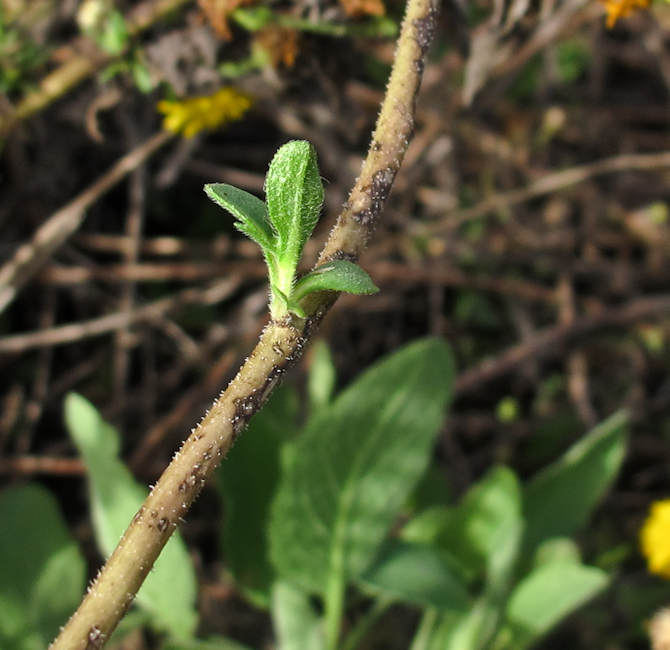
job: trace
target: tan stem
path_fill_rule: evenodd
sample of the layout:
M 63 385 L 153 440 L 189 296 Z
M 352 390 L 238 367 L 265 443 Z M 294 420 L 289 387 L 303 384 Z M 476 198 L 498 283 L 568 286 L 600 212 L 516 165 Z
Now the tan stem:
M 298 356 L 334 300 L 330 293 L 311 294 L 304 302 L 308 316 L 306 320 L 294 318 L 269 323 L 254 350 L 237 375 L 174 457 L 129 527 L 117 548 L 90 588 L 80 607 L 51 646 L 51 650 L 96 650 L 102 647 L 130 605 L 136 593 L 168 539 L 212 473 L 254 413 L 260 409 L 278 379 Z M 363 249 L 388 195 L 412 134 L 414 107 L 424 64 L 425 55 L 431 40 L 437 9 L 437 0 L 410 0 L 399 39 L 395 63 L 373 141 L 361 174 L 320 258 L 320 263 L 329 259 L 355 258 Z

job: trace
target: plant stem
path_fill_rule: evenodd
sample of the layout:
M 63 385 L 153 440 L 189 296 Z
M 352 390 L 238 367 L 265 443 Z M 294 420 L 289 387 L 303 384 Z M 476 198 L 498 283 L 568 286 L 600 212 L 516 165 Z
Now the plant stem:
M 326 650 L 337 650 L 339 641 L 344 607 L 345 586 L 341 571 L 331 571 L 328 587 L 324 600 L 324 614 L 325 646 Z
M 374 604 L 368 612 L 358 621 L 353 629 L 346 638 L 342 646 L 342 650 L 356 650 L 359 644 L 379 618 L 393 603 L 391 599 L 379 598 Z
M 271 321 L 265 329 L 256 347 L 236 376 L 174 457 L 133 520 L 116 549 L 91 586 L 80 607 L 51 646 L 51 650 L 100 650 L 131 604 L 139 588 L 168 539 L 201 490 L 206 480 L 230 448 L 253 414 L 260 409 L 276 382 L 300 353 L 336 298 L 334 292 L 317 292 L 307 296 L 302 305 L 308 315 L 306 319 L 288 316 L 280 321 Z M 438 0 L 409 0 L 389 84 L 369 153 L 360 176 L 319 260 L 319 264 L 334 259 L 355 260 L 364 248 L 381 211 L 412 135 L 414 107 L 423 69 L 425 55 L 432 38 Z
M 434 608 L 427 608 L 423 614 L 417 630 L 413 639 L 410 650 L 427 650 L 430 638 L 434 631 L 435 625 L 438 620 L 438 611 Z

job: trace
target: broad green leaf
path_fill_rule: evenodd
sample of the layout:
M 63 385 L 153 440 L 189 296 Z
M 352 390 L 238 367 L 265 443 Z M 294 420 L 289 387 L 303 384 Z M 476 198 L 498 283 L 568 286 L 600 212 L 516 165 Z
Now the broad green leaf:
M 454 370 L 449 348 L 439 339 L 425 339 L 409 345 L 374 366 L 310 421 L 303 435 L 289 448 L 290 456 L 272 510 L 270 532 L 271 558 L 278 571 L 310 592 L 322 594 L 334 580 L 342 582 L 358 578 L 372 561 L 404 502 L 428 464 L 434 438 L 441 425 L 452 389 Z
M 272 598 L 272 614 L 277 640 L 277 650 L 322 650 L 325 646 L 323 623 L 315 611 L 308 594 L 286 581 L 279 580 L 274 584 Z
M 513 640 L 510 646 L 516 650 L 522 650 L 548 632 L 564 618 L 603 590 L 609 584 L 609 577 L 604 571 L 578 563 L 560 561 L 543 565 L 534 570 L 519 583 L 511 595 L 507 608 L 507 622 L 512 632 Z
M 297 415 L 297 400 L 295 394 L 287 389 L 281 388 L 274 392 L 268 403 L 250 422 L 247 432 L 237 442 L 216 473 L 217 482 L 224 504 L 224 518 L 221 536 L 223 552 L 226 562 L 236 581 L 253 601 L 265 607 L 270 606 L 270 588 L 275 574 L 269 562 L 267 544 L 267 531 L 270 503 L 278 481 L 279 474 L 281 445 L 295 435 Z
M 41 486 L 28 484 L 9 488 L 0 493 L 0 647 L 4 650 L 39 650 L 49 644 L 79 604 L 85 587 L 86 569 L 82 554 L 66 527 L 54 497 Z
M 554 537 L 571 537 L 579 530 L 618 474 L 625 453 L 627 416 L 623 410 L 604 421 L 568 450 L 562 457 L 539 473 L 526 484 L 524 492 L 524 514 L 526 522 L 524 545 L 527 552 L 531 552 L 544 540 Z
M 265 203 L 254 195 L 233 186 L 221 183 L 206 184 L 204 188 L 206 193 L 213 201 L 226 210 L 236 218 L 235 226 L 242 232 L 263 248 L 264 253 L 268 258 L 268 253 L 273 251 L 273 241 L 275 236 L 269 222 Z
M 336 291 L 357 294 L 374 294 L 380 290 L 374 285 L 369 275 L 359 265 L 343 260 L 325 263 L 300 279 L 297 283 L 291 296 L 292 300 L 298 301 L 310 293 L 317 291 Z
M 513 471 L 505 467 L 499 467 L 490 471 L 487 475 L 471 488 L 457 508 L 453 510 L 445 520 L 445 525 L 436 542 L 459 560 L 473 578 L 482 573 L 494 560 L 495 554 L 501 551 L 501 541 L 514 534 L 521 522 L 521 491 L 518 479 Z
M 80 451 L 88 472 L 90 500 L 96 540 L 104 555 L 111 554 L 128 525 L 148 494 L 148 490 L 136 481 L 127 467 L 118 457 L 120 442 L 118 434 L 114 428 L 103 420 L 93 405 L 79 395 L 70 392 L 65 401 L 65 421 L 71 436 Z M 170 539 L 138 593 L 137 602 L 151 614 L 154 625 L 160 629 L 168 631 L 177 638 L 191 638 L 197 622 L 196 604 L 196 579 L 187 549 L 179 533 L 175 532 Z
M 429 466 L 416 487 L 408 502 L 409 507 L 416 512 L 435 507 L 444 507 L 444 505 L 453 502 L 452 491 L 448 477 L 442 463 L 433 458 Z
M 475 643 L 474 648 L 481 650 L 489 647 L 492 640 L 495 636 L 503 618 L 504 610 L 512 584 L 516 567 L 518 563 L 523 530 L 523 522 L 521 516 L 520 494 L 516 493 L 518 497 L 516 512 L 500 527 L 492 538 L 492 546 L 488 559 L 486 571 L 486 580 L 484 594 L 473 610 L 474 616 L 472 617 Z
M 324 196 L 323 184 L 320 177 L 315 151 L 311 144 L 305 141 L 292 141 L 279 148 L 270 165 L 265 182 L 265 190 L 269 219 L 277 233 L 279 241 L 278 248 L 279 266 L 290 268 L 291 281 L 303 249 L 317 222 Z M 281 290 L 288 294 L 290 287 L 280 286 Z
M 443 610 L 451 610 L 466 611 L 468 607 L 468 595 L 462 577 L 445 560 L 435 547 L 423 544 L 410 544 L 399 541 L 392 541 L 382 549 L 380 554 L 362 577 L 361 581 L 366 589 L 386 598 L 409 602 L 425 607 L 433 607 Z

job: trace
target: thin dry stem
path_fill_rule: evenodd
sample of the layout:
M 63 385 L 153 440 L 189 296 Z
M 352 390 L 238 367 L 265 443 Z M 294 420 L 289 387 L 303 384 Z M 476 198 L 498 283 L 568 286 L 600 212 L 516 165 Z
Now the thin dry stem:
M 112 168 L 67 205 L 52 215 L 37 231 L 31 240 L 18 248 L 12 259 L 0 268 L 0 313 L 14 300 L 23 284 L 27 283 L 50 257 L 52 253 L 80 227 L 86 216 L 86 210 L 96 201 L 174 136 L 170 133 L 160 132 L 155 135 L 119 160 Z
M 269 323 L 252 353 L 231 383 L 174 458 L 133 520 L 118 546 L 90 589 L 82 604 L 52 645 L 51 650 L 91 650 L 101 648 L 130 605 L 136 593 L 165 544 L 215 468 L 244 428 L 253 414 L 258 411 L 282 374 L 298 356 L 334 300 L 332 294 L 314 294 L 304 303 L 308 316 L 306 320 L 295 318 Z M 414 109 L 427 50 L 431 42 L 437 8 L 437 0 L 409 0 L 391 77 L 373 141 L 363 170 L 320 258 L 320 262 L 335 258 L 356 258 L 366 245 L 373 226 L 386 200 L 412 134 Z

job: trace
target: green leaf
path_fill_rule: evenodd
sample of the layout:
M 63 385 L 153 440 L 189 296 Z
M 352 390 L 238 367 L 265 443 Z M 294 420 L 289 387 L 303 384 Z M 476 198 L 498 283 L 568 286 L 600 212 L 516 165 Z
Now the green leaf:
M 257 197 L 245 191 L 230 185 L 221 183 L 206 184 L 204 189 L 209 198 L 233 215 L 237 221 L 235 225 L 238 229 L 259 245 L 263 250 L 267 259 L 268 253 L 274 250 L 274 234 L 269 222 L 265 203 Z
M 564 618 L 604 589 L 609 584 L 609 577 L 605 572 L 599 569 L 572 562 L 559 561 L 541 566 L 534 570 L 517 585 L 509 600 L 507 608 L 507 622 L 512 631 L 513 639 L 510 646 L 516 650 L 522 650 L 548 632 Z
M 510 468 L 500 467 L 494 469 L 470 489 L 460 504 L 445 518 L 445 525 L 436 542 L 459 560 L 473 578 L 485 571 L 495 560 L 495 555 L 503 550 L 502 541 L 513 535 L 520 525 L 521 519 L 521 490 L 517 476 Z
M 164 645 L 161 646 L 163 650 L 251 650 L 249 647 L 231 639 L 217 636 L 213 636 L 206 639 L 189 639 L 180 641 L 173 639 L 167 639 Z
M 413 543 L 434 544 L 442 533 L 447 530 L 454 514 L 455 509 L 440 505 L 436 505 L 427 508 L 412 518 L 405 524 L 400 532 L 400 538 L 407 542 Z
M 380 290 L 373 283 L 369 275 L 359 265 L 343 260 L 326 262 L 299 280 L 296 285 L 291 296 L 292 300 L 297 302 L 310 293 L 317 291 L 337 291 L 355 294 L 374 294 Z
M 71 436 L 80 451 L 88 472 L 90 499 L 93 523 L 97 542 L 104 555 L 110 555 L 130 522 L 142 504 L 148 493 L 147 489 L 136 482 L 129 469 L 119 458 L 120 441 L 117 431 L 102 419 L 95 407 L 79 395 L 70 392 L 65 401 L 65 421 Z M 170 633 L 179 639 L 190 638 L 193 634 L 197 621 L 196 604 L 196 578 L 187 549 L 179 533 L 174 532 L 137 595 L 137 602 L 151 614 L 155 626 Z
M 442 612 L 436 609 L 427 609 L 414 637 L 410 650 L 470 650 L 469 646 L 452 642 L 459 631 L 468 620 L 468 615 L 452 611 Z
M 467 591 L 461 576 L 445 560 L 435 547 L 423 544 L 411 544 L 394 540 L 385 546 L 382 552 L 364 574 L 361 580 L 365 588 L 388 599 L 392 598 L 426 607 L 433 607 L 445 610 L 466 611 L 469 604 Z
M 29 650 L 44 648 L 50 643 L 78 605 L 84 591 L 86 578 L 85 562 L 79 548 L 66 527 L 55 499 L 47 490 L 37 485 L 28 484 L 7 489 L 0 493 L 0 599 L 0 647 L 4 650 Z
M 325 640 L 322 620 L 317 615 L 307 594 L 288 582 L 279 580 L 273 586 L 272 605 L 273 621 L 277 638 L 278 650 L 322 650 L 325 646 Z
M 531 552 L 544 540 L 554 537 L 571 537 L 583 526 L 592 511 L 618 474 L 625 452 L 627 423 L 628 419 L 625 411 L 620 411 L 604 421 L 568 450 L 562 457 L 539 473 L 524 488 L 524 514 L 526 522 L 524 545 L 527 552 Z
M 269 562 L 267 544 L 267 531 L 270 503 L 275 491 L 279 475 L 281 445 L 295 435 L 297 415 L 297 399 L 294 393 L 283 387 L 274 392 L 269 401 L 251 421 L 247 432 L 238 441 L 216 473 L 217 483 L 223 499 L 225 516 L 221 532 L 223 554 L 236 581 L 256 604 L 266 607 L 270 606 L 270 589 L 275 573 Z
M 559 563 L 557 562 L 567 563 L 569 562 L 577 564 L 581 563 L 581 555 L 579 547 L 574 540 L 567 538 L 561 538 L 557 537 L 548 539 L 538 547 L 533 560 L 536 567 L 546 564 Z
M 128 28 L 123 15 L 119 10 L 112 9 L 107 17 L 97 40 L 97 44 L 106 52 L 113 55 L 119 54 L 127 47 L 129 38 Z
M 344 581 L 359 578 L 372 561 L 402 505 L 428 464 L 434 438 L 440 427 L 452 390 L 454 368 L 449 349 L 442 340 L 425 339 L 409 345 L 372 367 L 309 423 L 304 433 L 290 449 L 291 454 L 272 509 L 270 532 L 271 559 L 279 572 L 311 592 L 323 594 L 334 581 Z
M 292 141 L 281 147 L 274 156 L 265 180 L 265 190 L 269 219 L 278 235 L 278 244 L 277 248 L 281 277 L 278 288 L 287 296 L 291 293 L 293 278 L 305 244 L 317 223 L 324 196 L 323 184 L 320 177 L 315 151 L 311 144 L 305 141 Z

